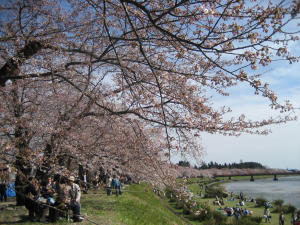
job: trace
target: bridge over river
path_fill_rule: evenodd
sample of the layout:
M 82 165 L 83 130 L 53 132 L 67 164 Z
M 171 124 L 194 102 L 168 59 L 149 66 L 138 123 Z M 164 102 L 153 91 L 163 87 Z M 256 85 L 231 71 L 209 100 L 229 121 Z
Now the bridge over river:
M 238 172 L 240 171 L 235 171 L 234 173 L 226 174 L 217 174 L 213 176 L 216 177 L 228 177 L 228 179 L 231 179 L 231 177 L 236 176 L 250 176 L 250 181 L 254 181 L 254 176 L 261 176 L 268 175 L 272 175 L 274 176 L 273 180 L 275 181 L 279 180 L 278 179 L 277 175 L 300 175 L 300 171 L 279 170 L 261 171 L 262 172 L 257 171 L 253 171 L 249 170 L 250 171 L 244 171 Z

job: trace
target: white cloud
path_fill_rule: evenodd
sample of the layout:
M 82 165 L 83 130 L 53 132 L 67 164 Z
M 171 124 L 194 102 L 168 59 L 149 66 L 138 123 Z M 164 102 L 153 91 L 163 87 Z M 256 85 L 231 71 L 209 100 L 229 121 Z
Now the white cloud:
M 215 135 L 203 134 L 203 143 L 208 154 L 204 161 L 216 161 L 220 163 L 228 162 L 251 161 L 259 162 L 272 168 L 296 168 L 300 169 L 300 133 L 299 135 L 300 121 L 274 126 L 273 127 L 273 133 L 267 136 L 249 135 L 243 135 L 239 137 L 226 137 L 219 135 Z
M 283 124 L 270 126 L 272 133 L 266 136 L 252 135 L 245 134 L 239 137 L 231 137 L 219 135 L 203 134 L 202 139 L 204 147 L 207 152 L 207 156 L 203 159 L 208 162 L 213 161 L 220 163 L 228 162 L 251 161 L 259 162 L 273 168 L 296 168 L 300 169 L 300 120 Z M 245 95 L 231 97 L 215 104 L 228 105 L 234 110 L 234 116 L 244 112 L 250 119 L 261 119 L 269 116 L 273 116 L 279 114 L 270 109 L 263 98 L 249 94 L 249 95 L 243 94 Z M 300 94 L 299 89 L 295 88 L 290 92 L 294 95 L 284 96 L 284 98 L 288 97 L 294 105 L 300 104 Z M 300 110 L 295 112 L 300 119 Z
M 273 168 L 295 168 L 300 169 L 300 120 L 284 124 L 270 126 L 272 133 L 266 136 L 250 135 L 245 134 L 239 137 L 231 137 L 219 135 L 203 134 L 202 141 L 207 154 L 204 160 L 208 162 L 213 161 L 220 163 L 230 162 L 249 161 L 259 162 Z M 261 96 L 255 96 L 253 89 L 246 84 L 242 84 L 231 89 L 231 94 L 229 97 L 215 96 L 214 104 L 217 106 L 229 106 L 233 111 L 232 115 L 236 116 L 243 113 L 251 119 L 261 119 L 270 116 L 274 116 L 279 115 L 277 111 L 271 110 L 269 106 L 270 102 Z M 283 63 L 276 63 L 271 70 L 263 75 L 263 81 L 268 82 L 277 94 L 281 103 L 286 100 L 290 100 L 294 107 L 300 108 L 300 63 L 293 64 Z M 300 109 L 295 114 L 300 118 Z

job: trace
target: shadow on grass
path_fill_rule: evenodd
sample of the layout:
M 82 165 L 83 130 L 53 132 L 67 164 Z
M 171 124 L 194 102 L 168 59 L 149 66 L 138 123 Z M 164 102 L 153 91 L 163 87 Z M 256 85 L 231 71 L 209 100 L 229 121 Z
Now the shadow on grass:
M 27 222 L 30 222 L 29 217 L 26 215 L 21 215 L 17 217 L 21 218 L 17 221 L 4 222 L 0 222 L 0 224 L 15 224 Z

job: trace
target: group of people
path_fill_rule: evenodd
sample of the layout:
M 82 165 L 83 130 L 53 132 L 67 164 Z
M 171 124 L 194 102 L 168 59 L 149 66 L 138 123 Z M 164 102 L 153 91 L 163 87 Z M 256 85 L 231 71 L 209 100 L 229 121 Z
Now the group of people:
M 299 213 L 292 213 L 291 220 L 291 224 L 294 225 L 300 225 L 300 211 L 297 212 Z
M 300 214 L 299 212 L 297 213 L 292 213 L 291 218 L 291 224 L 294 225 L 300 225 Z M 279 216 L 279 225 L 284 225 L 285 223 L 285 216 L 283 211 L 282 211 Z
M 266 224 L 268 222 L 271 223 L 271 216 L 270 209 L 268 208 L 272 208 L 272 204 L 270 202 L 266 202 L 265 204 L 264 211 L 264 215 L 263 217 L 265 221 Z M 284 225 L 285 223 L 285 216 L 283 211 L 282 210 L 279 216 L 279 225 Z M 295 222 L 293 222 L 294 217 L 295 218 L 293 214 L 292 217 L 291 224 L 295 225 Z
M 230 208 L 228 207 L 224 207 L 224 211 L 225 211 L 227 216 L 234 216 L 238 218 L 239 216 L 244 215 L 251 215 L 254 213 L 245 208 L 246 209 L 239 208 L 238 206 L 245 206 L 245 201 L 250 202 L 255 202 L 255 200 L 251 198 L 250 197 L 248 201 L 242 192 L 241 192 L 238 197 L 239 201 L 237 204 L 237 207 Z M 267 201 L 264 205 L 264 211 L 263 218 L 265 223 L 271 223 L 271 215 L 270 208 L 272 208 L 272 206 L 271 202 Z M 294 225 L 300 225 L 300 214 L 296 214 L 294 212 L 291 217 L 291 224 Z M 283 211 L 282 211 L 279 216 L 279 225 L 284 225 L 285 223 L 285 216 Z M 229 202 L 232 198 L 234 201 L 234 196 L 232 191 L 231 193 Z M 216 195 L 216 200 L 213 202 L 221 202 L 217 196 Z
M 114 176 L 112 177 L 108 175 L 106 179 L 106 191 L 108 196 L 110 196 L 113 191 L 116 195 L 117 196 L 122 194 L 122 187 L 121 178 L 119 181 L 119 179 L 116 175 L 112 175 Z M 122 180 L 124 183 L 123 179 Z
M 254 212 L 250 211 L 246 208 L 245 209 L 238 207 L 234 207 L 230 208 L 228 207 L 224 207 L 224 211 L 225 211 L 227 216 L 235 216 L 237 218 L 241 217 L 239 216 L 248 215 L 252 215 L 253 213 Z
M 216 196 L 216 198 L 213 202 L 214 205 L 216 205 L 220 206 L 220 210 L 223 210 L 227 216 L 234 216 L 237 218 L 244 215 L 251 215 L 254 213 L 246 208 L 244 209 L 239 206 L 245 206 L 245 204 L 244 200 L 247 200 L 245 199 L 243 194 L 241 194 L 237 197 L 239 198 L 239 202 L 236 207 L 228 207 L 226 206 L 222 208 L 223 204 L 224 206 L 225 204 L 224 200 L 222 196 L 220 197 Z M 232 192 L 228 201 L 232 201 L 234 200 L 234 196 Z
M 249 201 L 252 202 L 255 200 L 251 199 L 247 200 L 242 192 L 238 195 L 239 202 L 237 203 L 237 207 L 232 207 L 232 208 L 224 206 L 226 207 L 222 208 L 221 206 L 224 205 L 224 201 L 222 197 L 220 199 L 217 195 L 213 203 L 215 205 L 220 205 L 220 210 L 224 210 L 225 211 L 225 215 L 230 216 L 234 216 L 238 218 L 243 215 L 251 215 L 254 213 L 246 208 L 245 209 L 238 207 L 241 206 L 245 206 L 245 201 Z M 270 202 L 266 202 L 265 205 L 264 211 L 264 215 L 263 217 L 266 223 L 269 222 L 270 224 L 271 220 L 271 216 L 270 209 L 272 206 Z M 284 225 L 285 221 L 285 217 L 283 212 L 281 212 L 279 216 L 279 225 Z M 295 216 L 292 216 L 292 225 L 296 224 L 296 221 Z M 234 200 L 234 196 L 232 192 L 231 192 L 229 201 L 230 201 Z
M 55 178 L 49 177 L 45 180 L 40 183 L 36 178 L 30 177 L 27 184 L 20 187 L 16 185 L 17 199 L 17 205 L 18 203 L 18 198 L 22 197 L 24 201 L 25 206 L 29 212 L 29 216 L 30 220 L 36 220 L 42 222 L 49 222 L 47 221 L 55 222 L 61 217 L 68 216 L 68 220 L 70 217 L 70 211 L 73 211 L 73 222 L 80 222 L 84 219 L 81 216 L 81 207 L 80 203 L 81 193 L 79 185 L 75 181 L 75 177 L 71 176 L 67 178 L 66 177 L 56 176 Z

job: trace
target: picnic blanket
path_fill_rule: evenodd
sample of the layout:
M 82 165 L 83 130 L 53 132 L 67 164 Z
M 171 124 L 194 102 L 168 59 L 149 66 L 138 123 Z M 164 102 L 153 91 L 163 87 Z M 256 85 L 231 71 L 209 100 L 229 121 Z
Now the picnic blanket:
M 10 183 L 9 186 L 8 186 L 6 191 L 7 197 L 15 197 L 16 196 L 15 189 L 15 184 L 14 183 Z

